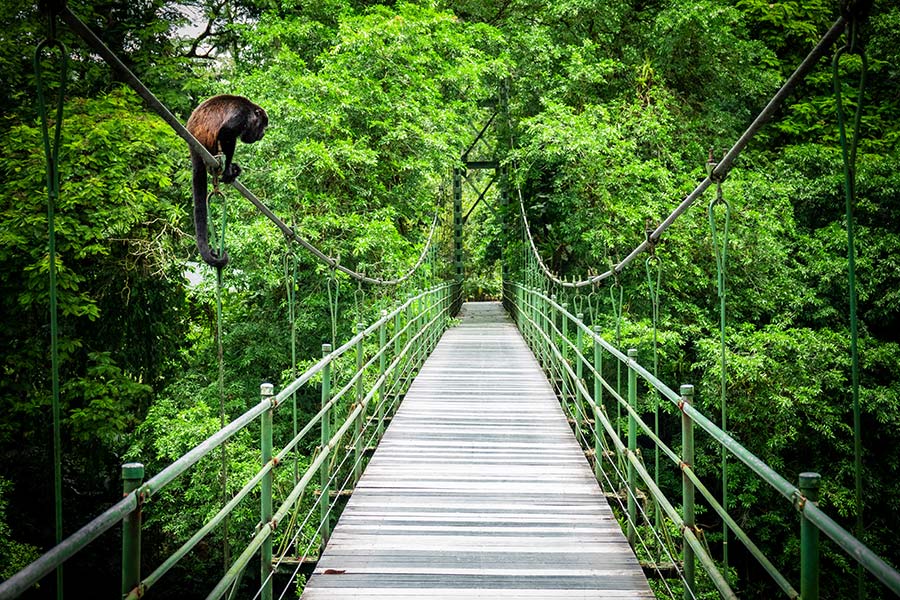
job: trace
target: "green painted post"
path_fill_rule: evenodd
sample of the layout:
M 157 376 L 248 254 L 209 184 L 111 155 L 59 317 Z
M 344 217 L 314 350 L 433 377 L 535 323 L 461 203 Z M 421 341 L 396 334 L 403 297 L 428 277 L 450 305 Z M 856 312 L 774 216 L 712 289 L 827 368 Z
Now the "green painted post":
M 261 600 L 272 600 L 273 593 L 272 580 L 272 536 L 270 535 L 264 540 L 260 550 Z M 273 438 L 273 419 L 274 405 L 270 405 L 270 408 L 261 414 L 261 436 L 260 440 L 261 452 L 261 462 L 264 467 L 272 460 Z M 272 493 L 274 474 L 271 470 L 261 479 L 261 493 L 260 518 L 262 527 L 269 527 L 272 519 L 273 511 Z M 274 386 L 270 383 L 262 383 L 260 387 L 260 393 L 263 401 L 271 401 L 274 391 Z
M 560 327 L 561 331 L 560 336 L 559 345 L 561 356 L 560 370 L 561 386 L 561 397 L 564 406 L 569 403 L 569 384 L 568 373 L 566 369 L 568 362 L 568 318 L 565 311 L 568 309 L 567 303 L 560 304 L 564 310 L 560 312 Z
M 577 321 L 576 326 L 576 345 L 577 351 L 574 357 L 576 361 L 576 376 L 578 381 L 583 381 L 583 362 L 582 357 L 584 353 L 583 342 L 583 335 L 581 325 L 583 321 L 583 313 L 577 313 L 576 316 Z M 574 385 L 574 407 L 576 431 L 576 437 L 580 442 L 582 434 L 582 427 L 584 419 L 582 399 L 579 385 Z
M 595 476 L 599 481 L 601 474 L 601 463 L 603 447 L 603 434 L 600 424 L 601 420 L 600 415 L 603 405 L 602 365 L 602 347 L 595 339 L 594 344 L 594 362 L 593 364 L 595 372 L 594 381 L 594 395 L 595 441 L 594 445 L 595 457 L 595 461 L 594 468 Z M 594 325 L 592 328 L 595 334 L 600 337 L 600 326 Z
M 329 485 L 330 475 L 329 460 L 324 460 L 320 469 L 320 532 L 322 540 L 320 556 L 330 536 L 329 505 Z M 323 409 L 331 399 L 331 370 L 329 361 L 322 369 L 321 405 Z M 324 451 L 331 438 L 330 409 L 322 415 L 321 426 L 321 447 Z M 323 358 L 332 352 L 332 345 L 327 343 L 322 345 Z
M 818 600 L 819 596 L 819 529 L 805 517 L 805 512 L 801 510 L 801 599 L 806 600 Z M 810 502 L 817 505 L 821 478 L 820 474 L 813 472 L 804 472 L 799 475 L 799 489 L 805 498 L 805 502 Z
M 534 319 L 533 323 L 528 323 L 527 317 L 535 318 L 536 313 L 535 306 L 537 299 L 534 290 L 528 286 L 523 289 L 524 298 L 523 315 L 526 322 L 525 326 L 530 335 L 530 345 L 532 350 L 536 355 L 540 363 L 542 358 L 538 350 L 536 341 L 537 335 L 536 326 L 541 322 Z
M 530 303 L 530 290 L 524 287 L 518 287 L 520 299 L 520 304 L 517 311 L 521 324 L 521 326 L 527 333 L 527 339 L 532 350 L 534 349 L 533 340 L 533 330 L 527 323 L 527 316 L 531 314 Z
M 419 320 L 419 303 L 411 294 L 411 302 L 408 309 L 411 314 L 407 320 L 410 325 L 409 336 L 413 344 L 410 350 L 410 361 L 411 366 L 409 377 L 411 380 L 414 372 L 418 369 L 418 354 L 421 342 L 421 337 L 414 338 L 420 326 Z
M 394 342 L 393 357 L 395 358 L 400 355 L 402 348 L 402 336 L 400 332 L 402 331 L 402 322 L 403 310 L 398 310 L 394 318 Z M 399 360 L 391 377 L 392 382 L 391 386 L 394 394 L 399 395 L 399 389 L 401 378 L 402 366 Z
M 544 311 L 547 317 L 546 324 L 549 342 L 548 340 L 545 350 L 550 374 L 551 384 L 555 384 L 555 356 L 552 351 L 552 347 L 557 344 L 557 336 L 556 332 L 557 328 L 556 315 L 553 305 L 557 300 L 557 296 L 553 294 L 549 297 L 552 302 L 547 302 Z
M 695 529 L 695 512 L 694 503 L 695 491 L 693 483 L 684 471 L 685 468 L 692 468 L 694 461 L 694 447 L 693 422 L 682 406 L 682 466 L 683 512 L 684 531 Z M 690 600 L 695 597 L 695 554 L 693 549 L 685 540 L 683 544 L 683 570 L 685 581 L 684 600 Z M 680 389 L 682 405 L 691 405 L 693 401 L 694 387 L 690 385 L 682 385 Z
M 367 411 L 361 411 L 356 420 L 354 447 L 353 486 L 359 481 L 362 470 L 362 463 L 363 449 L 362 445 L 364 420 L 367 418 Z M 363 367 L 364 361 L 364 353 L 363 340 L 361 337 L 356 346 L 355 350 L 356 356 L 356 369 L 357 379 L 355 384 L 356 400 L 356 405 L 361 405 L 364 397 Z M 356 328 L 357 335 L 365 329 L 365 323 L 357 323 Z
M 636 473 L 632 462 L 628 461 L 627 471 L 628 485 L 629 490 L 627 500 L 627 504 L 629 519 L 627 536 L 630 545 L 634 548 L 636 539 L 636 523 L 637 519 L 636 500 Z M 632 348 L 626 352 L 629 359 L 628 384 L 628 403 L 633 409 L 637 410 L 637 374 L 633 367 L 638 351 Z M 628 423 L 628 450 L 632 455 L 636 455 L 637 445 L 637 426 L 633 414 L 629 412 Z
M 435 316 L 435 309 L 436 307 L 434 289 L 429 289 L 427 297 L 427 305 L 428 309 L 427 312 L 426 323 L 430 323 Z M 428 325 L 429 330 L 427 335 L 428 341 L 428 349 L 429 353 L 434 346 L 437 340 L 435 322 Z
M 385 390 L 386 382 L 384 377 L 386 369 L 386 330 L 385 323 L 388 312 L 382 309 L 381 314 L 382 319 L 379 328 L 379 347 L 380 351 L 379 364 L 379 376 L 382 382 L 379 391 L 379 398 L 377 414 L 378 421 L 377 426 L 377 437 L 380 439 L 384 432 L 384 422 L 386 397 Z
M 539 357 L 539 361 L 544 370 L 548 372 L 548 366 L 546 360 L 546 341 L 542 334 L 547 330 L 547 324 L 546 320 L 547 316 L 546 305 L 547 301 L 540 291 L 535 288 L 533 291 L 533 308 L 535 328 L 535 345 L 538 351 Z
M 532 350 L 534 350 L 532 330 L 527 324 L 527 316 L 531 314 L 530 305 L 530 290 L 524 287 L 517 287 L 520 303 L 517 312 L 520 322 L 520 328 L 525 332 L 527 341 Z
M 403 312 L 402 310 L 398 310 L 394 318 L 394 357 L 400 354 L 402 347 L 402 338 L 401 334 L 402 326 L 401 319 Z
M 464 275 L 463 270 L 463 264 L 462 233 L 463 229 L 462 212 L 462 179 L 463 173 L 461 168 L 457 167 L 453 169 L 452 193 L 453 197 L 454 247 L 455 279 L 458 284 L 462 285 Z
M 410 294 L 410 302 L 405 311 L 406 312 L 404 320 L 408 328 L 407 333 L 407 342 L 413 339 L 417 330 L 418 324 L 418 316 L 416 310 L 416 303 L 414 299 L 414 294 Z M 406 364 L 412 364 L 411 372 L 416 369 L 416 350 L 418 344 L 414 342 L 407 356 Z M 412 377 L 411 373 L 407 376 Z
M 141 542 L 142 502 L 140 496 L 135 509 L 123 518 L 122 557 L 122 593 L 125 597 L 141 583 L 140 567 L 141 559 Z M 144 465 L 140 463 L 127 463 L 122 465 L 123 491 L 123 496 L 126 496 L 138 489 L 142 484 L 144 476 Z
M 534 324 L 534 342 L 540 364 L 542 368 L 546 370 L 546 360 L 545 349 L 546 343 L 541 333 L 546 330 L 546 324 L 545 320 L 546 312 L 544 308 L 546 301 L 540 291 L 532 287 L 532 296 L 533 300 L 531 304 Z
M 522 326 L 525 330 L 528 343 L 533 353 L 534 350 L 534 331 L 528 323 L 528 319 L 532 314 L 534 312 L 531 307 L 531 290 L 523 285 L 519 290 L 522 303 L 519 307 L 519 317 L 522 322 Z

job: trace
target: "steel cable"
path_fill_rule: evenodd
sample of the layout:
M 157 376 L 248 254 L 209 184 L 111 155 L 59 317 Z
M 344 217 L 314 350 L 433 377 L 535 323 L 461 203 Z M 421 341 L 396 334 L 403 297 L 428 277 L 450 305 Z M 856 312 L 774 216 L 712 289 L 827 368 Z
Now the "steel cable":
M 60 16 L 79 37 L 93 50 L 98 53 L 123 80 L 130 87 L 146 102 L 148 107 L 158 114 L 201 158 L 208 168 L 216 170 L 220 168 L 218 160 L 205 148 L 165 106 L 91 29 L 74 14 L 68 6 L 63 5 Z M 329 256 L 298 235 L 269 209 L 249 190 L 240 181 L 236 180 L 230 184 L 277 226 L 289 239 L 297 243 L 331 268 L 336 269 L 359 281 L 376 285 L 397 285 L 410 278 L 422 264 L 433 239 L 435 228 L 438 221 L 439 210 L 435 210 L 432 226 L 424 248 L 418 259 L 411 269 L 402 276 L 394 279 L 386 279 L 370 277 L 340 265 L 337 260 Z
M 531 250 L 546 277 L 556 284 L 568 288 L 578 288 L 595 284 L 619 273 L 640 254 L 657 243 L 669 226 L 691 206 L 716 179 L 721 180 L 731 171 L 734 161 L 757 133 L 772 117 L 786 99 L 838 39 L 846 27 L 847 19 L 841 15 L 826 33 L 729 150 L 715 168 L 651 233 L 622 260 L 603 273 L 576 282 L 567 282 L 547 267 L 540 255 L 533 238 L 526 214 L 522 192 L 518 180 L 516 184 L 518 192 L 520 211 Z

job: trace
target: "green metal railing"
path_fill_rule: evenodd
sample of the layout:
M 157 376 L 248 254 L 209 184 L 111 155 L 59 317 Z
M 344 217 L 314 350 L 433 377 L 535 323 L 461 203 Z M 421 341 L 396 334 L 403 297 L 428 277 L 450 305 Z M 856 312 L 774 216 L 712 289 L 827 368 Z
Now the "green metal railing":
M 245 568 L 258 552 L 261 559 L 261 598 L 272 598 L 272 535 L 296 506 L 316 475 L 320 475 L 318 541 L 324 547 L 336 509 L 328 493 L 337 476 L 335 455 L 345 454 L 341 464 L 349 460 L 352 485 L 358 480 L 367 439 L 377 439 L 412 379 L 438 341 L 449 322 L 460 289 L 457 284 L 444 284 L 411 297 L 391 312 L 383 311 L 380 319 L 367 327 L 360 324 L 357 335 L 335 350 L 324 344 L 323 358 L 275 395 L 273 384 L 263 383 L 260 402 L 150 479 L 143 483 L 143 464 L 130 463 L 123 466 L 124 498 L 18 573 L 0 585 L 0 599 L 16 598 L 120 521 L 123 525 L 122 588 L 124 598 L 140 598 L 193 549 L 202 539 L 225 520 L 252 491 L 260 489 L 260 525 L 246 546 L 207 598 L 221 598 L 238 583 Z M 149 575 L 141 577 L 141 525 L 143 504 L 235 434 L 260 419 L 261 468 L 211 519 Z M 322 409 L 291 439 L 274 454 L 273 425 L 275 411 L 297 391 L 321 379 Z M 317 426 L 321 432 L 321 445 L 280 505 L 274 511 L 273 484 L 275 470 Z M 347 381 L 338 381 L 335 365 L 343 356 L 354 361 Z
M 607 457 L 628 497 L 625 503 L 627 537 L 634 546 L 638 498 L 646 493 L 682 534 L 681 575 L 685 584 L 684 598 L 696 598 L 695 563 L 697 559 L 722 598 L 737 598 L 702 541 L 694 520 L 695 493 L 699 493 L 788 598 L 818 599 L 819 595 L 819 531 L 823 533 L 894 593 L 900 595 L 900 574 L 821 510 L 817 505 L 819 478 L 817 473 L 800 473 L 798 487 L 794 485 L 737 442 L 692 405 L 693 386 L 683 385 L 677 394 L 637 362 L 637 350 L 630 350 L 625 355 L 602 338 L 597 327 L 587 327 L 580 314 L 573 314 L 553 297 L 534 287 L 508 282 L 504 289 L 504 303 L 510 307 L 514 320 L 559 394 L 562 402 L 585 446 L 593 450 L 596 476 L 601 477 L 601 459 Z M 800 515 L 801 568 L 799 593 L 767 558 L 700 480 L 694 470 L 694 426 L 703 431 L 789 501 Z M 680 409 L 682 423 L 681 456 L 671 449 L 641 417 L 636 404 L 638 380 Z M 637 429 L 667 456 L 682 475 L 682 497 L 676 502 L 669 500 L 644 465 L 637 447 Z M 611 360 L 628 370 L 627 393 L 603 378 L 604 360 Z M 625 442 L 617 429 L 617 423 L 607 415 L 607 403 L 627 414 L 628 428 Z M 644 489 L 638 489 L 638 478 Z

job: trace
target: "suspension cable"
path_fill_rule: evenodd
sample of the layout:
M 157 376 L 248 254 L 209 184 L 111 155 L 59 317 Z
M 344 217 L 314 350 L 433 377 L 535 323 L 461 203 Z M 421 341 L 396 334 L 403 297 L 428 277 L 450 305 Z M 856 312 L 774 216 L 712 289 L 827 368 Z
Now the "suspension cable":
M 69 26 L 87 45 L 104 59 L 109 65 L 146 103 L 148 107 L 159 115 L 189 146 L 203 161 L 208 168 L 219 168 L 219 162 L 185 127 L 168 109 L 113 52 L 103 43 L 101 39 L 64 4 L 59 15 Z M 424 248 L 414 266 L 401 277 L 390 279 L 370 277 L 338 264 L 337 260 L 329 256 L 301 237 L 261 202 L 258 197 L 249 190 L 240 181 L 236 180 L 230 184 L 236 189 L 282 231 L 291 240 L 299 244 L 327 266 L 341 271 L 355 279 L 375 285 L 397 285 L 410 278 L 422 264 L 433 239 L 435 229 L 438 222 L 439 210 L 435 210 L 432 226 Z
M 38 107 L 46 166 L 48 232 L 50 322 L 51 336 L 51 377 L 53 441 L 55 543 L 59 546 L 63 537 L 62 504 L 61 427 L 57 292 L 57 264 L 55 221 L 55 211 L 60 192 L 59 154 L 68 63 L 68 51 L 64 44 L 56 38 L 56 13 L 52 3 L 48 3 L 48 36 L 37 45 L 32 59 L 37 83 Z M 47 106 L 44 89 L 45 85 L 41 60 L 44 49 L 59 50 L 59 78 L 56 111 L 52 144 L 50 137 Z M 63 599 L 63 567 L 61 563 L 56 570 L 56 595 L 59 600 Z
M 712 157 L 712 149 L 708 163 L 708 170 L 716 185 L 716 196 L 709 204 L 708 211 L 714 257 L 716 262 L 718 295 L 720 302 L 720 393 L 721 429 L 727 432 L 726 388 L 727 380 L 726 339 L 726 274 L 729 224 L 731 213 L 731 207 L 728 201 L 724 199 L 722 191 L 722 177 L 715 175 L 715 164 Z M 722 445 L 721 455 L 722 506 L 728 511 L 728 488 L 727 449 Z M 728 568 L 728 548 L 729 528 L 723 519 L 723 564 Z M 724 218 L 721 233 L 716 223 L 715 209 L 719 206 L 723 207 Z
M 871 3 L 862 0 L 845 2 L 843 8 L 849 24 L 846 44 L 836 51 L 832 63 L 832 73 L 842 156 L 845 200 L 845 217 L 847 233 L 848 280 L 850 323 L 851 385 L 854 438 L 854 467 L 856 518 L 855 534 L 858 539 L 862 539 L 864 523 L 863 514 L 861 415 L 859 400 L 859 362 L 857 300 L 855 266 L 854 218 L 853 213 L 856 193 L 855 182 L 856 169 L 855 164 L 859 139 L 867 69 L 867 60 L 859 30 L 866 17 Z M 858 54 L 861 62 L 857 94 L 857 103 L 853 121 L 853 133 L 848 143 L 842 93 L 842 82 L 839 70 L 841 57 L 845 54 Z M 865 583 L 861 564 L 857 570 L 859 599 L 865 597 Z
M 658 332 L 659 296 L 661 280 L 661 262 L 652 246 L 650 256 L 645 260 L 646 277 L 651 308 L 653 355 L 653 376 L 658 378 Z M 654 401 L 654 434 L 659 437 L 659 418 L 660 396 L 658 390 L 653 389 Z M 658 445 L 654 445 L 654 481 L 659 487 L 660 457 L 660 449 Z M 657 504 L 655 512 L 655 524 L 659 528 L 661 519 L 661 509 Z M 651 274 L 655 266 L 655 279 Z
M 770 120 L 786 99 L 838 39 L 847 25 L 847 17 L 841 15 L 777 92 L 717 165 L 713 172 L 697 185 L 693 191 L 660 223 L 646 239 L 637 246 L 622 260 L 603 273 L 576 282 L 566 282 L 546 266 L 538 251 L 532 235 L 525 210 L 521 188 L 517 182 L 520 210 L 531 249 L 546 277 L 562 287 L 585 287 L 619 273 L 641 253 L 649 249 L 651 245 L 657 243 L 666 229 L 696 201 L 713 182 L 712 177 L 723 178 L 731 171 L 734 161 L 761 128 Z

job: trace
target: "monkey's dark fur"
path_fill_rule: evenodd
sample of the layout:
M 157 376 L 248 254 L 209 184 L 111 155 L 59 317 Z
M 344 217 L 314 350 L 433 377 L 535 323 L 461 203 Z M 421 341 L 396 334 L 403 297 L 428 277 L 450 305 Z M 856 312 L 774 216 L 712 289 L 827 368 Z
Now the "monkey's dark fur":
M 239 165 L 232 162 L 238 136 L 244 143 L 252 143 L 261 139 L 268 124 L 268 117 L 264 109 L 242 96 L 228 95 L 217 95 L 200 104 L 193 112 L 187 122 L 187 129 L 214 155 L 221 153 L 226 157 L 221 179 L 225 184 L 234 181 L 241 172 Z M 194 216 L 197 246 L 204 261 L 212 266 L 219 268 L 226 266 L 229 259 L 226 252 L 220 257 L 210 249 L 208 238 L 207 209 L 207 168 L 201 157 L 192 150 Z

